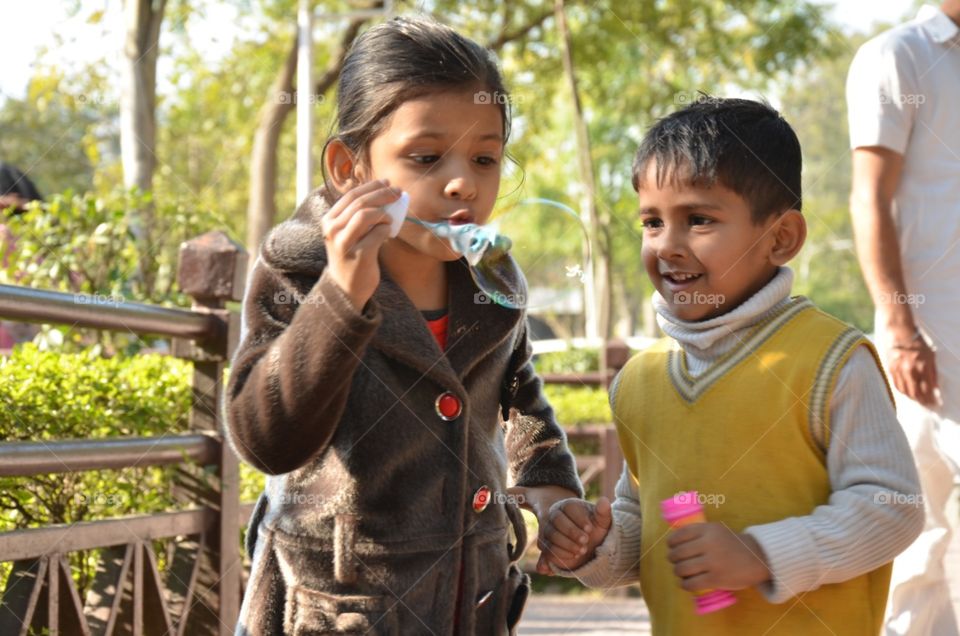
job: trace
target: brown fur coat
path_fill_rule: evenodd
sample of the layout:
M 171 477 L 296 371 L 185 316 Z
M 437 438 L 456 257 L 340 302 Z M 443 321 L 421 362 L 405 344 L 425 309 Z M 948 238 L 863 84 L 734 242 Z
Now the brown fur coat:
M 286 222 L 276 227 L 265 240 L 244 305 L 246 334 L 233 361 L 226 401 L 228 438 L 240 457 L 271 476 L 252 520 L 248 538 L 253 564 L 237 635 L 370 633 L 375 634 L 452 634 L 505 634 L 513 631 L 529 589 L 528 578 L 515 567 L 526 538 L 520 511 L 506 492 L 509 483 L 523 486 L 558 485 L 582 493 L 572 456 L 532 366 L 524 312 L 475 302 L 476 289 L 463 260 L 448 263 L 449 327 L 447 351 L 441 351 L 421 315 L 401 289 L 386 276 L 361 314 L 355 310 L 341 289 L 325 273 L 326 255 L 319 220 L 328 204 L 319 190 Z M 436 412 L 436 399 L 449 391 L 463 404 L 460 416 L 447 422 Z M 493 498 L 482 512 L 474 511 L 474 494 L 481 486 L 488 486 Z M 523 279 L 516 279 L 517 293 L 523 293 Z

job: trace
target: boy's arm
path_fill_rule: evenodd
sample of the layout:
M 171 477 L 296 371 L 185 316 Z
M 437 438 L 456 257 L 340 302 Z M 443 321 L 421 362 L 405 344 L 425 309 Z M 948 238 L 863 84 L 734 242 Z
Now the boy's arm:
M 239 455 L 257 469 L 268 474 L 281 474 L 298 468 L 320 453 L 329 441 L 342 414 L 355 370 L 380 321 L 380 315 L 375 302 L 371 300 L 362 313 L 355 310 L 345 292 L 324 272 L 311 288 L 299 289 L 294 280 L 258 258 L 244 303 L 245 333 L 234 358 L 225 397 L 226 429 L 229 441 Z
M 917 537 L 924 525 L 924 509 L 918 475 L 907 440 L 898 422 L 884 379 L 871 353 L 861 345 L 850 357 L 840 372 L 831 400 L 831 426 L 827 463 L 832 492 L 826 505 L 819 506 L 809 515 L 746 528 L 745 532 L 756 539 L 764 553 L 773 578 L 758 588 L 770 602 L 780 603 L 798 594 L 827 584 L 845 581 L 870 571 L 890 561 Z
M 544 394 L 542 381 L 535 371 L 532 360 L 532 349 L 527 336 L 526 317 L 523 322 L 504 387 L 505 393 L 502 402 L 506 431 L 506 448 L 512 476 L 518 489 L 543 487 L 544 497 L 537 497 L 535 493 L 526 493 L 534 510 L 541 518 L 555 501 L 573 496 L 582 497 L 583 491 L 573 456 L 567 446 L 565 433 L 557 423 L 555 415 Z
M 576 570 L 568 571 L 551 565 L 552 573 L 566 577 L 577 578 L 586 586 L 598 588 L 611 588 L 638 582 L 640 572 L 639 568 L 641 551 L 641 512 L 637 489 L 625 462 L 623 470 L 615 488 L 615 499 L 612 505 L 613 522 L 605 539 L 596 549 L 595 557 Z

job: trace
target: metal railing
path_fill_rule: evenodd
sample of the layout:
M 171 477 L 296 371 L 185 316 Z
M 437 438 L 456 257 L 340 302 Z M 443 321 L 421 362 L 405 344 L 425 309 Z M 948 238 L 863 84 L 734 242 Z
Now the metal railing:
M 221 377 L 238 339 L 239 319 L 224 308 L 227 301 L 242 299 L 246 268 L 246 252 L 220 232 L 210 232 L 181 246 L 178 274 L 179 287 L 194 300 L 191 311 L 126 302 L 101 303 L 81 295 L 0 285 L 0 316 L 11 319 L 172 337 L 172 354 L 193 361 L 192 404 L 188 434 L 152 437 L 0 442 L 0 476 L 11 477 L 176 465 L 179 497 L 190 506 L 183 510 L 0 532 L 0 561 L 13 563 L 3 589 L 0 634 L 166 634 L 175 635 L 233 634 L 239 612 L 243 570 L 239 538 L 249 507 L 239 504 L 238 459 L 224 442 L 221 418 Z M 99 552 L 95 574 L 85 598 L 81 600 L 66 555 L 87 549 Z M 152 542 L 171 538 L 173 547 L 162 573 Z M 213 467 L 212 475 L 204 474 L 202 467 Z

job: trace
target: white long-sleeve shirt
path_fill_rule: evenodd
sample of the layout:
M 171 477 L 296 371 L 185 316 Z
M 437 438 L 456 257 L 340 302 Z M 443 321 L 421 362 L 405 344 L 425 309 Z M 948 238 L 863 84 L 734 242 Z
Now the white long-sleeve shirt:
M 765 554 L 772 578 L 759 589 L 770 602 L 778 603 L 822 585 L 849 580 L 890 561 L 913 541 L 923 526 L 923 505 L 916 468 L 906 439 L 900 427 L 882 375 L 871 353 L 863 346 L 853 353 L 841 370 L 830 403 L 832 429 L 827 446 L 827 467 L 832 491 L 828 503 L 817 507 L 808 515 L 750 527 L 744 531 L 756 539 Z M 782 267 L 774 279 L 754 296 L 730 312 L 704 322 L 683 322 L 670 313 L 663 299 L 655 294 L 654 304 L 662 331 L 679 342 L 686 355 L 688 370 L 694 378 L 708 369 L 713 362 L 740 344 L 752 327 L 788 302 L 793 280 L 792 270 Z M 591 561 L 571 573 L 554 569 L 556 573 L 575 577 L 590 587 L 615 587 L 639 580 L 641 524 L 639 495 L 625 465 L 616 487 L 612 528 Z M 619 375 L 610 386 L 611 404 L 619 384 Z

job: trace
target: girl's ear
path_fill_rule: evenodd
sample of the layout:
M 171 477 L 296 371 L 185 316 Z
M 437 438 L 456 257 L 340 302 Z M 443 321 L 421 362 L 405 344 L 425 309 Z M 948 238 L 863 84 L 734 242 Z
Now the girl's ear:
M 784 265 L 794 258 L 800 250 L 805 242 L 807 231 L 805 219 L 800 211 L 792 209 L 781 214 L 772 230 L 774 241 L 770 254 L 771 262 L 775 265 L 780 266 Z
M 336 194 L 342 194 L 360 184 L 360 165 L 354 154 L 341 140 L 334 138 L 327 145 L 324 155 L 324 160 L 326 172 L 329 177 L 329 183 L 336 190 Z

